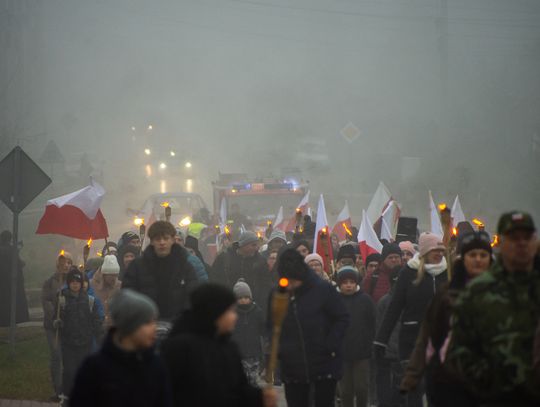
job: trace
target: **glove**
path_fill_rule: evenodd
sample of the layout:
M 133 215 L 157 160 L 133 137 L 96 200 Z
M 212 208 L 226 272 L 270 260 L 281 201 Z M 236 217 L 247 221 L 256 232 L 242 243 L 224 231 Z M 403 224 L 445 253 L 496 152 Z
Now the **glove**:
M 63 326 L 63 321 L 59 319 L 53 321 L 53 328 L 56 329 L 61 329 Z
M 379 343 L 374 343 L 373 346 L 373 350 L 374 356 L 376 360 L 380 360 L 384 358 L 385 356 L 387 346 Z

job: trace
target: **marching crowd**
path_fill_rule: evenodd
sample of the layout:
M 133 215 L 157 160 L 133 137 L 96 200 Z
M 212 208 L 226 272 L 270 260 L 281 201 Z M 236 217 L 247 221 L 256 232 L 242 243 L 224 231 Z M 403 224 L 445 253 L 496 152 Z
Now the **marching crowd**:
M 499 243 L 495 248 L 488 233 L 471 229 L 458 234 L 451 249 L 438 234 L 421 233 L 417 241 L 384 242 L 382 252 L 361 257 L 358 242 L 331 240 L 336 264 L 330 273 L 323 258 L 312 250 L 309 227 L 303 233 L 287 234 L 275 229 L 264 239 L 248 229 L 236 234 L 209 266 L 205 249 L 194 236 L 185 236 L 168 221 L 157 221 L 148 228 L 148 247 L 142 248 L 141 236 L 133 232 L 124 233 L 117 244 L 108 242 L 101 257 L 90 258 L 82 268 L 74 266 L 72 254 L 62 251 L 57 259 L 55 272 L 43 285 L 44 326 L 50 350 L 50 371 L 56 398 L 72 406 L 277 406 L 277 397 L 273 386 L 259 386 L 268 360 L 273 317 L 271 299 L 280 279 L 288 279 L 289 304 L 279 340 L 279 366 L 273 377 L 275 386 L 283 386 L 289 407 L 370 406 L 390 407 L 451 406 L 539 406 L 540 402 L 540 249 L 536 228 L 530 214 L 517 211 L 502 214 L 498 226 Z

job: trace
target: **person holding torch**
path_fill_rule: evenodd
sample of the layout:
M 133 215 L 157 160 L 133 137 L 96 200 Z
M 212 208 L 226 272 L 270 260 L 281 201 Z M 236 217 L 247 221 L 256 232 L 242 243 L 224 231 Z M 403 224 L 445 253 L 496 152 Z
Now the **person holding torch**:
M 309 267 L 300 253 L 293 249 L 286 249 L 279 258 L 277 269 L 280 277 L 288 280 L 287 289 L 290 295 L 290 303 L 281 330 L 279 358 L 281 369 L 281 378 L 285 385 L 285 395 L 289 407 L 328 407 L 333 406 L 337 381 L 341 379 L 343 374 L 343 365 L 342 350 L 345 333 L 349 323 L 349 316 L 340 296 L 331 284 L 322 280 Z M 269 315 L 269 325 L 273 327 L 273 315 Z

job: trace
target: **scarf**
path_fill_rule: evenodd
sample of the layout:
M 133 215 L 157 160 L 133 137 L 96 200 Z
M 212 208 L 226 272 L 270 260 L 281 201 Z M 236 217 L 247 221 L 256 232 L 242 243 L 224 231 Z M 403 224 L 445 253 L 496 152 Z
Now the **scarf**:
M 424 268 L 427 273 L 432 276 L 437 276 L 441 274 L 446 271 L 447 267 L 447 262 L 444 256 L 442 260 L 439 264 L 424 264 Z M 420 257 L 418 252 L 407 264 L 411 269 L 418 270 L 420 263 Z

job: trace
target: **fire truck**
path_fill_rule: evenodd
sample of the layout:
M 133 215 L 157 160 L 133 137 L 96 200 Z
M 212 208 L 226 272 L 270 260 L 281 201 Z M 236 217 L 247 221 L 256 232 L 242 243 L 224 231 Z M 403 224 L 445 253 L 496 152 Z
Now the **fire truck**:
M 291 176 L 279 178 L 271 177 L 250 179 L 247 174 L 226 174 L 220 173 L 217 181 L 213 182 L 213 197 L 215 214 L 219 214 L 222 200 L 225 199 L 228 217 L 232 215 L 236 210 L 250 221 L 253 228 L 258 231 L 266 228 L 268 221 L 273 221 L 281 205 L 283 207 L 284 217 L 294 214 L 297 205 L 308 190 L 309 182 Z

